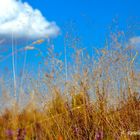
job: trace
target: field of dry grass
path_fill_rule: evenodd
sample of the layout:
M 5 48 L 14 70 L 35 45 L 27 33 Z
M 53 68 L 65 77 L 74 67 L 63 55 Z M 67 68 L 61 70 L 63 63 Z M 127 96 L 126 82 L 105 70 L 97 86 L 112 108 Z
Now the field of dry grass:
M 55 54 L 53 48 L 49 47 L 47 51 L 48 53 L 45 62 L 46 70 L 41 72 L 41 78 L 32 84 L 32 91 L 27 96 L 23 89 L 19 94 L 24 94 L 19 96 L 18 102 L 8 95 L 8 89 L 5 89 L 3 84 L 1 82 L 1 87 L 3 87 L 1 98 L 4 103 L 0 105 L 3 106 L 9 102 L 12 102 L 11 106 L 3 110 L 2 111 L 0 117 L 0 140 L 139 140 L 140 138 L 140 74 L 137 67 L 135 66 L 136 56 L 137 52 L 130 46 L 123 46 L 119 40 L 115 39 L 111 43 L 106 45 L 103 49 L 96 50 L 96 58 L 92 55 L 89 54 L 84 50 L 76 48 L 75 43 L 72 44 L 73 54 L 71 62 L 67 63 L 67 56 L 65 50 L 65 62 L 63 63 Z M 22 107 L 22 102 L 27 99 L 23 106 Z

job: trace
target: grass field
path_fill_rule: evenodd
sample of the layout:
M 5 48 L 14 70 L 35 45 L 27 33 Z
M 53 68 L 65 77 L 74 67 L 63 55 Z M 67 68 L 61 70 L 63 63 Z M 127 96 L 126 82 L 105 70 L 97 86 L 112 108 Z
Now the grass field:
M 45 62 L 46 71 L 41 71 L 41 77 L 36 81 L 32 79 L 31 81 L 32 85 L 32 91 L 29 90 L 27 95 L 23 88 L 19 93 L 19 99 L 15 101 L 14 97 L 9 95 L 9 89 L 5 88 L 5 85 L 1 83 L 2 90 L 1 101 L 2 99 L 1 105 L 11 103 L 10 107 L 2 109 L 0 117 L 0 140 L 140 140 L 140 74 L 136 62 L 138 54 L 133 48 L 134 47 L 128 45 L 124 46 L 116 39 L 114 39 L 102 49 L 95 51 L 94 55 L 87 53 L 88 51 L 76 48 L 75 43 L 71 43 L 73 51 L 71 62 L 67 62 L 67 55 L 65 50 L 65 59 L 64 63 L 59 59 L 55 53 L 55 48 L 49 47 L 47 51 L 48 53 Z

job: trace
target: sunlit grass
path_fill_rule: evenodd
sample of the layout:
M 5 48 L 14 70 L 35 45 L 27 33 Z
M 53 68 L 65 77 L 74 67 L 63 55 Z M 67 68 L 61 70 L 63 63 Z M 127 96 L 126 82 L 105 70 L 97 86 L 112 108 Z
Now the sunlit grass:
M 140 76 L 135 67 L 136 52 L 132 49 L 130 50 L 128 46 L 122 47 L 119 41 L 114 40 L 110 43 L 114 44 L 108 48 L 105 45 L 105 48 L 95 51 L 96 59 L 84 50 L 73 47 L 73 58 L 69 64 L 65 56 L 65 64 L 60 60 L 54 52 L 54 48 L 49 46 L 47 53 L 48 53 L 45 61 L 46 71 L 41 71 L 41 77 L 37 82 L 32 80 L 32 92 L 27 96 L 23 88 L 22 95 L 20 91 L 19 101 L 15 102 L 12 96 L 8 95 L 8 88 L 2 91 L 2 98 L 5 104 L 11 101 L 12 102 L 11 106 L 3 110 L 0 117 L 0 139 L 3 140 L 95 140 L 126 140 L 133 139 L 135 140 L 140 138 L 140 93 L 139 95 L 140 87 Z M 137 132 L 137 135 L 130 135 L 129 132 Z M 42 88 L 46 87 L 45 91 L 40 91 L 40 86 Z M 24 107 L 20 105 L 25 99 Z M 41 43 L 44 41 L 40 39 L 37 43 Z M 38 84 L 42 84 L 42 87 Z

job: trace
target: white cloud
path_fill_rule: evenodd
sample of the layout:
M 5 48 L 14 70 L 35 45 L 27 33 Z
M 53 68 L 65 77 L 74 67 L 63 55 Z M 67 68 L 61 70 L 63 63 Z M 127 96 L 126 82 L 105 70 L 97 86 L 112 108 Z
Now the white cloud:
M 36 39 L 41 38 L 46 36 L 50 37 L 55 36 L 57 36 L 59 32 L 59 27 L 54 23 L 56 22 L 50 22 L 46 19 L 45 19 L 39 10 L 35 9 L 32 8 L 27 2 L 23 2 L 20 0 L 0 0 L 0 38 L 3 39 L 7 39 L 11 38 L 12 32 L 14 36 L 17 39 L 21 40 L 26 38 L 29 39 Z
M 133 46 L 137 48 L 135 49 L 140 49 L 140 36 L 136 36 L 136 37 L 129 38 L 131 39 L 129 40 L 131 45 L 133 45 Z

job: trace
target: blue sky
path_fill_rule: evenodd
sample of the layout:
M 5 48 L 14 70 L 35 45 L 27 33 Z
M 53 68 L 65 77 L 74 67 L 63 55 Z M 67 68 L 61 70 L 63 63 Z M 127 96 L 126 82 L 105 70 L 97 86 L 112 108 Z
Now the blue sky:
M 114 1 L 110 0 L 58 0 L 60 1 L 54 0 L 40 0 L 42 1 L 37 0 L 31 1 L 33 0 L 28 0 L 29 3 L 35 8 L 36 8 L 40 9 L 43 15 L 49 20 L 54 20 L 59 26 L 62 30 L 63 33 L 63 26 L 68 22 L 73 21 L 76 23 L 78 30 L 81 34 L 82 37 L 83 35 L 84 41 L 90 40 L 89 39 L 89 38 L 93 39 L 93 40 L 94 45 L 99 45 L 101 40 L 109 33 L 108 30 L 109 26 L 111 25 L 112 21 L 114 18 L 118 18 L 119 24 L 121 29 L 125 29 L 128 24 L 133 24 L 133 21 L 131 21 L 131 17 L 134 21 L 135 20 L 140 18 L 140 8 L 139 10 L 140 1 L 138 0 L 133 0 L 135 1 L 129 0 L 118 0 Z
M 82 39 L 83 44 L 87 47 L 89 51 L 91 51 L 91 47 L 94 47 L 93 46 L 98 48 L 103 47 L 104 42 L 110 32 L 109 27 L 111 25 L 114 18 L 118 20 L 118 22 L 119 28 L 125 31 L 126 30 L 128 25 L 132 25 L 139 22 L 140 16 L 140 8 L 139 10 L 140 1 L 138 0 L 115 0 L 117 1 L 109 0 L 25 0 L 21 2 L 28 2 L 29 5 L 34 9 L 38 9 L 42 14 L 49 22 L 53 21 L 56 23 L 57 27 L 59 27 L 61 34 L 56 37 L 53 39 L 55 46 L 57 52 L 63 52 L 64 48 L 64 37 L 66 29 L 64 27 L 72 22 L 74 25 L 76 30 Z M 27 56 L 26 67 L 30 69 L 36 69 L 38 68 L 38 64 L 41 59 L 36 57 L 35 57 L 37 52 L 33 51 L 29 51 L 31 52 L 27 52 Z M 9 58 L 1 62 L 0 61 L 0 65 L 2 73 L 4 73 L 5 67 L 12 71 L 12 65 L 11 63 L 12 59 L 10 56 Z M 19 53 L 17 57 L 18 57 L 17 63 L 17 69 L 22 69 L 23 63 L 23 59 L 26 55 L 23 53 Z M 4 57 L 10 53 L 10 50 L 4 53 L 2 51 L 1 54 Z M 135 36 L 140 36 L 139 31 L 135 31 Z M 10 47 L 9 43 L 3 48 Z M 22 46 L 23 45 L 17 44 L 17 48 Z M 41 47 L 44 51 L 45 45 Z M 27 45 L 30 41 L 27 38 Z M 40 28 L 39 29 L 44 25 L 39 24 Z M 28 67 L 30 64 L 30 68 Z

